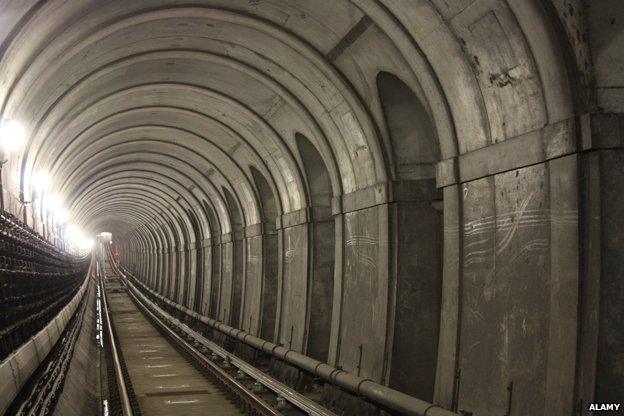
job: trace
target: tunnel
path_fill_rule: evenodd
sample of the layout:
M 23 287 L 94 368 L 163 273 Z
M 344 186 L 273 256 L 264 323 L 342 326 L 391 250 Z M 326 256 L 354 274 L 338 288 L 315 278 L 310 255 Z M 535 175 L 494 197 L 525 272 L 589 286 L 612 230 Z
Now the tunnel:
M 130 415 L 559 416 L 624 414 L 624 93 L 624 1 L 611 0 L 0 0 L 0 415 Z

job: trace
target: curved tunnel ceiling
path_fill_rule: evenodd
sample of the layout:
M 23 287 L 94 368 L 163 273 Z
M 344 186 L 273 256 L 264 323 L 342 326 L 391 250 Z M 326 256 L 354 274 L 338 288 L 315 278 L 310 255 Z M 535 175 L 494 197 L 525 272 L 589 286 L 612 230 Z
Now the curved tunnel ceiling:
M 581 383 L 594 394 L 596 365 L 595 332 L 583 329 L 586 322 L 608 327 L 615 318 L 587 318 L 600 305 L 584 308 L 594 292 L 611 283 L 593 263 L 608 246 L 604 228 L 618 229 L 607 215 L 597 222 L 592 214 L 619 201 L 620 182 L 609 175 L 619 159 L 602 159 L 603 146 L 610 142 L 601 129 L 617 131 L 615 118 L 603 111 L 592 77 L 592 50 L 607 56 L 619 43 L 592 48 L 580 1 L 495 0 L 0 0 L 0 116 L 21 122 L 27 133 L 26 145 L 1 169 L 3 207 L 60 247 L 67 248 L 68 227 L 53 228 L 34 192 L 34 174 L 45 169 L 53 179 L 45 194 L 60 193 L 72 224 L 87 234 L 112 231 L 115 256 L 145 285 L 177 304 L 369 380 L 446 407 L 504 414 L 512 385 L 519 414 L 570 414 Z M 618 385 L 618 374 L 606 377 L 602 385 Z
M 43 2 L 25 2 L 11 30 L 5 30 L 0 71 L 0 112 L 4 117 L 20 120 L 28 129 L 30 139 L 19 157 L 11 160 L 5 176 L 20 172 L 20 180 L 9 190 L 15 195 L 31 192 L 30 177 L 38 169 L 48 169 L 54 181 L 51 189 L 63 194 L 73 222 L 91 233 L 107 230 L 124 235 L 143 226 L 162 246 L 177 237 L 185 244 L 232 230 L 232 208 L 228 206 L 223 190 L 230 193 L 246 227 L 263 221 L 261 199 L 250 168 L 262 173 L 277 199 L 278 215 L 310 207 L 310 196 L 295 138 L 299 133 L 314 143 L 327 167 L 334 196 L 344 195 L 392 180 L 395 174 L 387 160 L 387 131 L 376 95 L 373 74 L 387 69 L 403 79 L 423 103 L 433 123 L 443 160 L 483 146 L 528 127 L 517 123 L 498 129 L 496 115 L 465 57 L 461 57 L 459 39 L 451 39 L 452 28 L 429 2 L 418 1 L 413 13 L 403 13 L 406 1 L 378 3 L 361 0 L 324 2 L 278 1 L 145 1 L 67 2 L 51 0 Z M 570 113 L 566 87 L 536 97 L 547 111 L 536 113 L 533 122 L 541 125 Z M 516 11 L 521 26 L 544 18 L 533 4 Z M 337 65 L 340 53 L 351 46 L 354 36 L 364 36 L 369 49 L 360 47 Z M 527 35 L 536 56 L 554 50 L 548 42 L 537 42 L 538 33 Z M 561 77 L 557 69 L 539 69 L 545 81 Z M 201 230 L 192 233 L 194 220 Z

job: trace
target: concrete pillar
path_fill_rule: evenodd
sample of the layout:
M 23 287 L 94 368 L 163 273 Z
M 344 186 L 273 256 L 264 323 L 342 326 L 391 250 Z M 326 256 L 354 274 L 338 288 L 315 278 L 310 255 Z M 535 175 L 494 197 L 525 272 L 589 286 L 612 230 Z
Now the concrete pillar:
M 176 290 L 174 299 L 176 299 L 176 302 L 183 305 L 185 304 L 185 298 L 186 294 L 185 292 L 187 280 L 189 277 L 187 273 L 188 272 L 187 268 L 186 247 L 182 242 L 177 249 L 176 257 L 176 261 L 175 290 Z
M 624 302 L 624 272 L 622 236 L 624 232 L 624 222 L 621 209 L 624 204 L 624 116 L 620 114 L 594 114 L 583 117 L 583 153 L 580 160 L 581 185 L 580 189 L 581 211 L 581 264 L 582 286 L 580 311 L 579 364 L 577 372 L 577 402 L 586 404 L 590 402 L 616 403 L 624 395 L 624 373 L 620 358 L 624 345 L 624 317 L 621 306 Z
M 274 339 L 276 326 L 276 315 L 278 299 L 277 295 L 278 275 L 279 250 L 278 245 L 278 235 L 275 227 L 275 223 L 263 223 L 263 229 L 262 252 L 262 271 L 263 276 L 261 286 L 261 299 L 262 303 L 261 308 L 261 320 L 260 337 L 264 339 L 272 341 Z
M 221 239 L 220 235 L 212 238 L 212 244 L 210 248 L 211 249 L 212 267 L 209 312 L 209 316 L 214 319 L 218 319 L 220 311 L 220 307 L 221 289 L 223 277 L 223 260 L 222 262 L 223 253 Z
M 233 259 L 233 252 L 232 233 L 221 234 L 221 268 L 222 270 L 220 286 L 220 293 L 218 305 L 218 319 L 228 324 L 231 324 L 232 298 L 233 292 L 233 274 L 234 270 Z
M 242 292 L 243 298 L 241 316 L 241 328 L 255 335 L 258 335 L 261 314 L 262 296 L 263 262 L 263 249 L 262 224 L 258 223 L 250 226 L 245 227 L 244 249 L 246 262 L 245 263 L 245 278 Z
M 403 392 L 428 401 L 432 401 L 434 392 L 440 319 L 442 282 L 442 221 L 442 192 L 437 190 L 433 179 L 392 182 L 392 201 L 389 208 L 390 236 L 390 278 L 392 306 L 390 319 L 388 372 L 387 377 L 389 386 Z
M 237 328 L 241 327 L 241 316 L 243 304 L 242 299 L 246 265 L 245 264 L 245 244 L 244 229 L 235 231 L 232 235 L 232 272 L 231 303 L 230 324 Z
M 437 185 L 444 187 L 445 249 L 443 270 L 442 315 L 435 401 L 447 407 L 479 413 L 505 413 L 509 406 L 509 389 L 513 389 L 512 414 L 570 414 L 574 400 L 574 383 L 576 362 L 579 276 L 578 221 L 578 152 L 576 136 L 577 120 L 572 118 L 438 163 Z
M 161 267 L 160 265 L 159 284 L 159 291 L 162 295 L 166 294 L 169 269 L 169 259 L 167 253 L 167 248 L 161 248 L 159 251 L 160 261 Z
M 169 258 L 169 267 L 167 291 L 167 296 L 171 299 L 175 299 L 175 286 L 177 277 L 177 266 L 176 261 L 177 254 L 176 250 L 177 250 L 175 246 L 171 246 L 168 254 Z
M 278 343 L 298 351 L 303 351 L 305 343 L 308 301 L 309 263 L 309 227 L 307 210 L 300 210 L 282 215 L 277 227 L 281 233 L 282 246 L 280 252 L 283 272 L 278 283 L 278 298 L 280 302 L 278 309 L 278 319 L 279 325 L 277 339 Z M 306 305 L 305 309 L 302 305 Z
M 195 242 L 190 243 L 187 251 L 187 269 L 188 277 L 186 287 L 186 306 L 191 309 L 195 309 L 196 305 L 195 304 L 196 296 L 195 296 L 197 281 L 197 253 L 198 255 L 196 244 Z
M 203 265 L 203 280 L 200 289 L 202 291 L 201 300 L 199 307 L 199 312 L 204 315 L 209 316 L 212 288 L 212 281 L 214 278 L 213 273 L 214 271 L 212 266 L 213 262 L 212 255 L 212 243 L 211 239 L 206 239 L 201 242 L 201 259 L 199 260 Z

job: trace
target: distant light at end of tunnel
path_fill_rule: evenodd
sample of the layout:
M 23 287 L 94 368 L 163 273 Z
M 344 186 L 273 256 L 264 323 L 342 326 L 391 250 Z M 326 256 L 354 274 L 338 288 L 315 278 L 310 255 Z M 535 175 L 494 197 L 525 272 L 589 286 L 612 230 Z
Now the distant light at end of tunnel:
M 23 147 L 26 137 L 26 133 L 22 124 L 14 120 L 3 120 L 0 123 L 0 144 L 5 153 L 5 156 L 17 151 Z
M 110 232 L 102 232 L 96 236 L 105 241 L 110 243 L 112 240 L 112 233 Z

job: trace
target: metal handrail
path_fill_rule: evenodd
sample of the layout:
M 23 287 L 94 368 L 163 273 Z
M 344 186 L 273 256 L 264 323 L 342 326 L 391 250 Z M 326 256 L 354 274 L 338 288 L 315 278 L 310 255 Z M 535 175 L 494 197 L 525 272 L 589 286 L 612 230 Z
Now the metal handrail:
M 132 408 L 126 386 L 121 364 L 115 343 L 115 340 L 112 328 L 112 323 L 109 314 L 105 289 L 104 279 L 101 277 L 102 297 L 102 301 L 104 313 L 107 323 L 107 330 L 110 342 L 112 357 L 114 365 L 114 369 L 119 393 L 123 416 L 132 416 L 133 414 Z

